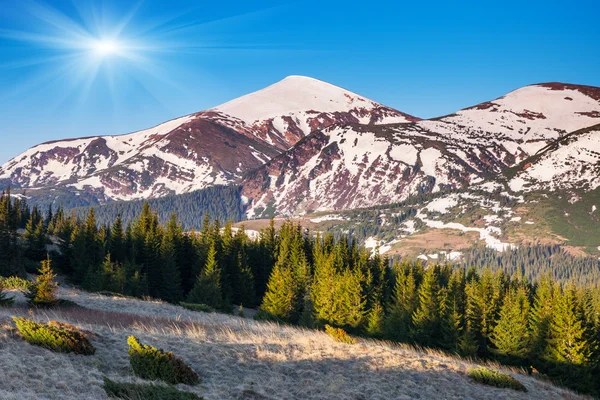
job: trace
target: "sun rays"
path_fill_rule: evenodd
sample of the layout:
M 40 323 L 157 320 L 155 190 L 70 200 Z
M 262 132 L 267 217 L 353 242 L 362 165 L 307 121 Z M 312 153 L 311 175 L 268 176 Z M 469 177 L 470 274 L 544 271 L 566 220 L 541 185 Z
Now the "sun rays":
M 158 85 L 189 95 L 190 88 L 176 72 L 183 64 L 192 77 L 202 73 L 202 66 L 194 62 L 181 61 L 200 55 L 208 58 L 220 51 L 232 51 L 228 40 L 238 40 L 234 37 L 225 37 L 220 33 L 219 24 L 236 25 L 249 14 L 233 14 L 224 19 L 222 15 L 211 19 L 200 13 L 197 5 L 187 9 L 176 9 L 148 19 L 143 0 L 124 9 L 122 4 L 111 8 L 109 2 L 82 0 L 64 3 L 59 10 L 49 3 L 33 0 L 22 0 L 19 6 L 5 16 L 14 23 L 0 26 L 0 41 L 16 51 L 17 56 L 12 56 L 0 65 L 0 70 L 23 70 L 23 78 L 11 88 L 6 88 L 0 96 L 6 100 L 25 103 L 51 87 L 59 93 L 44 105 L 50 110 L 65 107 L 74 111 L 101 100 L 116 107 L 126 101 L 123 88 L 134 87 L 147 102 L 161 103 L 155 89 Z M 245 48 L 252 50 L 252 45 Z

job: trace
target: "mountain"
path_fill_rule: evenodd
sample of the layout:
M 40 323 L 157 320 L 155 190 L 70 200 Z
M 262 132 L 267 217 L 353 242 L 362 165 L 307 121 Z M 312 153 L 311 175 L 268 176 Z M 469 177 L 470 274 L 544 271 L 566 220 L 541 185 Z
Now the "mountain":
M 576 131 L 564 136 L 540 150 L 537 154 L 521 163 L 521 168 L 509 182 L 510 188 L 514 191 L 548 190 L 552 191 L 563 190 L 584 190 L 589 191 L 600 187 L 600 123 L 593 126 Z
M 97 199 L 99 202 L 161 197 L 170 194 L 180 194 L 219 184 L 227 184 L 238 181 L 244 172 L 258 167 L 288 148 L 310 133 L 337 123 L 361 123 L 374 124 L 413 121 L 418 119 L 372 101 L 333 85 L 310 78 L 291 76 L 273 85 L 212 109 L 175 119 L 150 129 L 121 136 L 102 136 L 49 142 L 33 147 L 0 167 L 0 185 L 26 189 L 31 193 L 41 189 L 58 188 Z
M 594 127 L 600 123 L 600 88 L 562 83 L 542 83 L 519 88 L 499 98 L 460 110 L 453 114 L 427 120 L 419 119 L 333 85 L 309 77 L 291 76 L 266 88 L 205 111 L 175 119 L 150 129 L 121 136 L 105 136 L 49 142 L 32 148 L 0 167 L 0 185 L 26 189 L 30 199 L 79 205 L 97 204 L 117 200 L 147 199 L 192 192 L 217 185 L 240 185 L 242 203 L 247 205 L 247 216 L 253 218 L 278 214 L 288 216 L 320 211 L 338 211 L 398 202 L 415 195 L 478 188 L 503 188 L 511 192 L 572 189 L 594 190 L 598 185 L 598 130 Z
M 259 216 L 273 209 L 285 215 L 300 215 L 311 211 L 340 210 L 396 202 L 415 194 L 467 187 L 503 177 L 504 172 L 543 150 L 549 153 L 558 151 L 553 158 L 562 159 L 563 150 L 559 151 L 554 143 L 574 131 L 600 123 L 600 88 L 558 83 L 547 83 L 524 87 L 495 100 L 464 109 L 450 115 L 433 119 L 377 126 L 364 125 L 353 123 L 337 124 L 311 134 L 292 148 L 246 176 L 243 194 L 252 200 L 249 216 Z M 590 148 L 589 157 L 581 159 L 580 171 L 593 162 L 595 153 Z M 588 132 L 588 140 L 597 141 L 598 132 Z M 588 146 L 586 142 L 579 142 L 579 147 Z M 561 179 L 569 180 L 567 174 Z

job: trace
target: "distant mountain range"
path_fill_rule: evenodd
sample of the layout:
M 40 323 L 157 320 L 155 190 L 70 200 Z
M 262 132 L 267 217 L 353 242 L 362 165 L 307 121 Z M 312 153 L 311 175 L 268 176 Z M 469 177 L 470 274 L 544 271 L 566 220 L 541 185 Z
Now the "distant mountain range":
M 311 212 L 345 210 L 397 202 L 417 194 L 465 188 L 501 188 L 512 193 L 535 191 L 591 191 L 600 186 L 600 88 L 560 83 L 543 83 L 520 88 L 502 97 L 437 118 L 424 120 L 393 109 L 336 86 L 309 77 L 291 76 L 273 85 L 211 109 L 172 120 L 150 129 L 120 136 L 103 136 L 61 140 L 38 145 L 17 156 L 0 167 L 0 186 L 27 190 L 28 197 L 54 198 L 77 205 L 101 204 L 116 200 L 136 200 L 186 193 L 216 185 L 239 185 L 248 217 L 253 218 L 275 213 L 286 216 L 301 215 Z

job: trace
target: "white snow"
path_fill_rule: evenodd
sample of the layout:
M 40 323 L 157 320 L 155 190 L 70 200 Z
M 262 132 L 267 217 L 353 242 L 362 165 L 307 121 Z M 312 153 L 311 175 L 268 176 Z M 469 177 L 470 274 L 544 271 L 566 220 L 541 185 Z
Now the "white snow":
M 333 214 L 328 214 L 330 215 L 325 215 L 318 217 L 312 218 L 311 217 L 310 222 L 314 223 L 318 223 L 326 221 L 343 220 L 345 220 L 345 218 L 339 215 Z
M 458 195 L 450 195 L 435 199 L 428 204 L 425 208 L 429 211 L 434 212 L 438 212 L 444 214 L 448 212 L 448 210 L 458 205 Z
M 522 217 L 518 216 L 516 217 L 514 217 L 509 220 L 512 222 L 517 222 L 521 221 Z
M 418 150 L 415 146 L 407 144 L 401 144 L 397 145 L 394 145 L 390 151 L 390 155 L 392 159 L 403 162 L 409 165 L 416 165 L 418 154 Z
M 425 218 L 421 213 L 417 213 L 416 217 L 421 219 L 427 226 L 438 229 L 453 229 L 465 232 L 478 232 L 481 240 L 485 241 L 487 247 L 492 248 L 500 252 L 504 251 L 505 249 L 516 248 L 513 244 L 501 242 L 498 238 L 495 237 L 491 234 L 501 234 L 500 228 L 490 226 L 485 228 L 466 227 L 459 223 L 454 222 L 448 223 L 444 223 L 441 221 L 435 221 Z
M 312 78 L 301 76 L 289 76 L 281 81 L 263 89 L 238 98 L 214 108 L 213 110 L 238 118 L 249 124 L 256 122 L 313 110 L 323 112 L 349 111 L 357 107 L 369 110 L 377 106 L 375 102 L 331 84 Z

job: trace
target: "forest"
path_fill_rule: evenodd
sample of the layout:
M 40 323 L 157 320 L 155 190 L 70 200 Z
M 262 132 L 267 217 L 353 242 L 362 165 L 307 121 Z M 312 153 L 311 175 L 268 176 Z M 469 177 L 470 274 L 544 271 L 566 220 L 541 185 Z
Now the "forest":
M 44 212 L 5 192 L 0 199 L 0 275 L 8 276 L 34 272 L 41 261 L 49 259 L 54 270 L 63 275 L 73 284 L 90 291 L 117 293 L 130 296 L 155 298 L 230 313 L 239 305 L 259 308 L 256 318 L 319 329 L 329 325 L 344 329 L 350 334 L 441 349 L 449 353 L 498 361 L 544 375 L 555 382 L 586 393 L 600 395 L 600 384 L 596 378 L 600 359 L 600 292 L 597 286 L 558 282 L 549 269 L 533 278 L 524 277 L 520 269 L 509 275 L 499 264 L 464 266 L 426 264 L 411 260 L 391 260 L 358 245 L 352 237 L 335 237 L 331 234 L 313 235 L 290 221 L 277 230 L 273 222 L 252 239 L 244 231 L 204 214 L 202 227 L 198 232 L 185 230 L 175 213 L 163 224 L 148 203 L 144 204 L 138 216 L 126 224 L 120 214 L 110 223 L 99 223 L 94 210 L 90 209 L 85 217 L 50 208 Z

